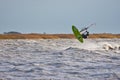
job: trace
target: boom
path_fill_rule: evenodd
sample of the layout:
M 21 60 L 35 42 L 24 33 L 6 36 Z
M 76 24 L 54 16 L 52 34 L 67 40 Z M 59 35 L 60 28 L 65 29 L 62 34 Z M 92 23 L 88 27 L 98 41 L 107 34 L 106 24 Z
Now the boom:
M 80 32 L 82 32 L 86 30 L 90 27 L 96 24 L 94 23 L 80 30 Z

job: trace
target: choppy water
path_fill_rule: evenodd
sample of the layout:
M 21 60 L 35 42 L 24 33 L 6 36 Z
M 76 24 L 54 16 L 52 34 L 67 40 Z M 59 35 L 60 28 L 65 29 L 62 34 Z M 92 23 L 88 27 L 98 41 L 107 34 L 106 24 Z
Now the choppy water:
M 27 40 L 0 40 L 0 79 L 7 80 L 120 80 L 120 49 L 108 50 L 103 49 L 103 45 L 106 43 L 112 44 L 110 45 L 114 46 L 119 46 L 120 44 L 120 39 L 89 39 L 85 40 L 85 43 L 81 44 L 75 39 L 49 39 L 29 40 L 25 39 Z

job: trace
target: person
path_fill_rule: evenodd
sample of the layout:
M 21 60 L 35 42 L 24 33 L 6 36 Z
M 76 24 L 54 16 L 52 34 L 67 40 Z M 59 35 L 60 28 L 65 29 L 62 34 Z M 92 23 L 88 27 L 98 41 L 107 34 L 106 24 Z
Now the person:
M 87 30 L 84 32 L 79 32 L 81 33 L 83 38 L 85 39 L 89 36 L 89 32 Z

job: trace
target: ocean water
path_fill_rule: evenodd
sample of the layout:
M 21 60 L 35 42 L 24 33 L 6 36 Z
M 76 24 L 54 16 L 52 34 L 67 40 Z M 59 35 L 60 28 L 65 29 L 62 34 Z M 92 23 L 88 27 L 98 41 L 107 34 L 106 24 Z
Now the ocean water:
M 17 39 L 11 40 L 13 39 L 9 40 L 0 40 L 0 79 L 3 80 L 120 80 L 120 39 L 86 39 L 83 44 L 78 41 L 79 40 L 73 39 Z

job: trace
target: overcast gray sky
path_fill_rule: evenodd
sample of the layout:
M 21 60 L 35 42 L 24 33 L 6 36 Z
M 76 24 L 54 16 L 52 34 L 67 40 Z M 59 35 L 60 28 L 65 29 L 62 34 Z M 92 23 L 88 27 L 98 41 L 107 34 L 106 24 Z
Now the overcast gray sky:
M 16 31 L 24 33 L 44 33 L 42 32 L 51 33 L 72 33 L 71 26 L 74 25 L 80 29 L 92 23 L 96 23 L 96 26 L 90 28 L 89 31 L 92 33 L 105 33 L 103 32 L 110 33 L 120 33 L 120 0 L 0 0 L 0 33 L 11 31 Z

